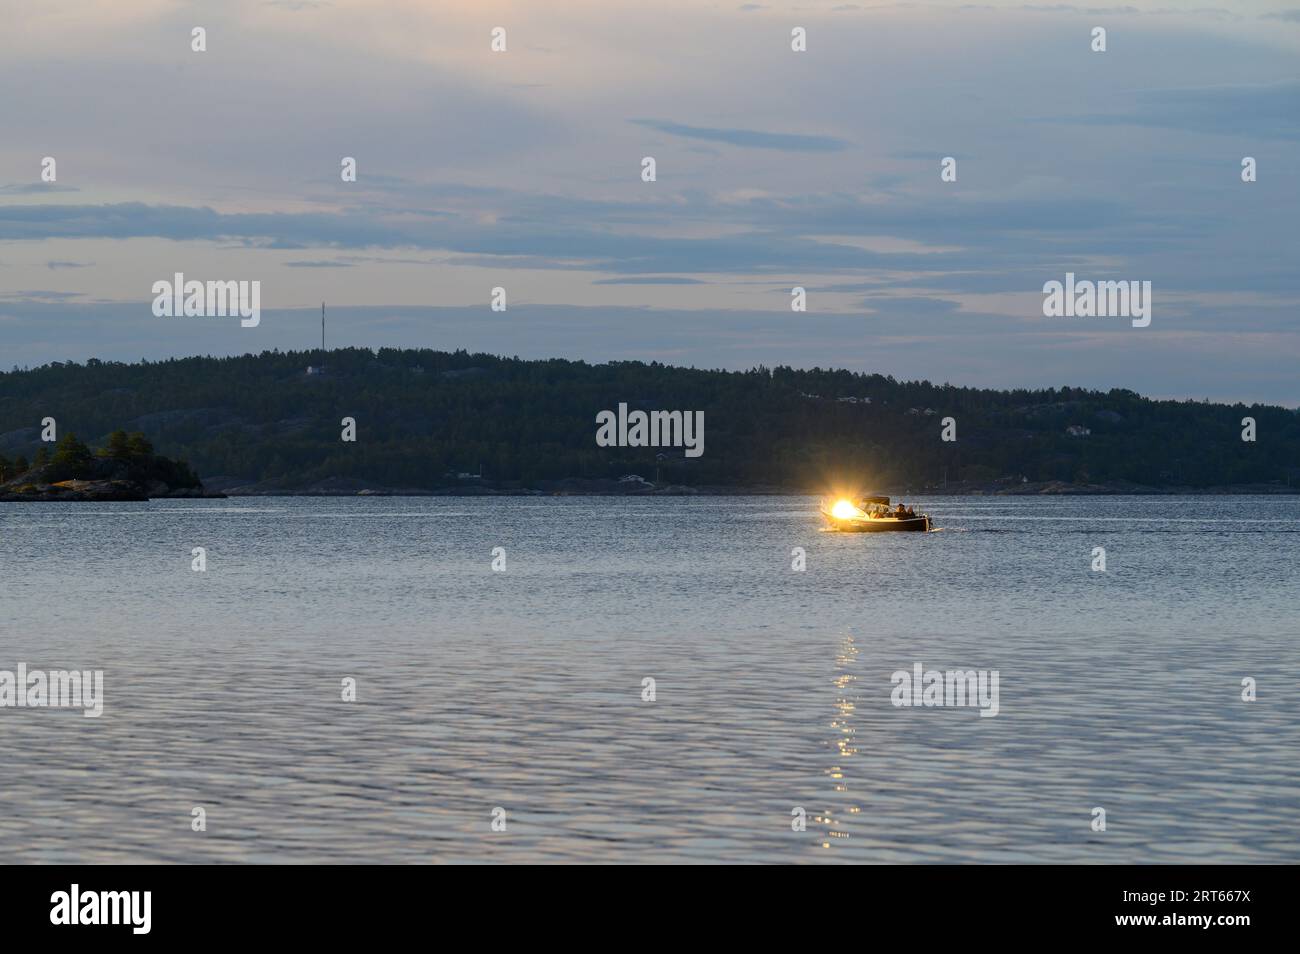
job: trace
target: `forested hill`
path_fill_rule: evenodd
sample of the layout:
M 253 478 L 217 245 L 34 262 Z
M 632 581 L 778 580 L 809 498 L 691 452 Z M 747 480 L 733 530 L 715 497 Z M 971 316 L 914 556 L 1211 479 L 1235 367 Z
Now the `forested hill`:
M 142 432 L 162 454 L 185 460 L 215 489 L 254 484 L 258 489 L 542 487 L 575 478 L 613 480 L 632 473 L 663 485 L 822 490 L 834 485 L 873 488 L 985 485 L 992 490 L 1049 482 L 1198 487 L 1257 484 L 1300 487 L 1300 414 L 1278 407 L 1147 400 L 1128 390 L 980 390 L 836 370 L 776 368 L 726 373 L 628 361 L 597 365 L 565 360 L 523 360 L 460 352 L 352 349 L 124 364 L 94 360 L 0 373 L 0 455 L 33 457 L 39 449 L 42 418 L 53 417 L 59 430 L 95 444 L 117 429 Z M 688 459 L 679 448 L 598 447 L 596 415 L 622 402 L 632 409 L 704 412 L 703 456 Z M 340 440 L 345 416 L 356 419 L 356 442 Z M 941 441 L 942 420 L 955 418 L 956 442 Z M 1243 417 L 1255 418 L 1257 440 L 1242 441 Z

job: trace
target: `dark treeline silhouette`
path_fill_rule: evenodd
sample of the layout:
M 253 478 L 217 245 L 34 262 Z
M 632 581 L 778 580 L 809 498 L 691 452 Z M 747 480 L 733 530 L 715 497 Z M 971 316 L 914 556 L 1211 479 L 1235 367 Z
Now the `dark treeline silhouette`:
M 615 478 L 631 472 L 662 483 L 817 490 L 844 479 L 872 487 L 1039 481 L 1201 487 L 1268 483 L 1300 484 L 1300 414 L 1279 407 L 1148 400 L 1129 390 L 1094 391 L 1076 388 L 994 390 L 938 385 L 841 370 L 768 368 L 729 373 L 627 361 L 596 365 L 566 360 L 525 360 L 462 352 L 346 349 L 163 361 L 63 363 L 0 374 L 0 455 L 33 457 L 39 450 L 40 420 L 54 416 L 60 429 L 103 442 L 118 428 L 141 432 L 168 456 L 186 459 L 205 478 L 221 475 L 302 488 L 327 478 L 354 478 L 389 487 L 433 489 L 458 484 L 457 474 L 482 472 L 484 480 L 528 485 L 567 478 Z M 689 460 L 676 448 L 603 448 L 596 445 L 596 414 L 624 402 L 632 409 L 704 411 L 704 455 Z M 356 443 L 339 440 L 344 416 L 357 419 Z M 957 442 L 941 441 L 942 418 L 955 418 Z M 1242 441 L 1242 417 L 1255 418 L 1258 439 Z
M 160 484 L 167 489 L 197 488 L 201 482 L 185 461 L 175 461 L 155 454 L 152 445 L 142 432 L 129 433 L 119 429 L 108 434 L 102 447 L 93 452 L 75 433 L 65 433 L 50 450 L 48 444 L 42 443 L 30 460 L 22 453 L 11 459 L 0 452 L 0 484 L 54 484 L 66 481 L 127 481 L 147 486 Z

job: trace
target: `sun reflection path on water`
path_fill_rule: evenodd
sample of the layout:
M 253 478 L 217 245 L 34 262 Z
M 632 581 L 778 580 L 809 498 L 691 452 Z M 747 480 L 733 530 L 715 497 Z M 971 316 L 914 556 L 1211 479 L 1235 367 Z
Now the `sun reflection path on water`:
M 835 660 L 836 673 L 832 681 L 836 691 L 835 714 L 830 723 L 832 734 L 826 745 L 831 749 L 834 763 L 825 770 L 831 781 L 837 804 L 844 802 L 843 813 L 850 816 L 858 814 L 861 807 L 846 801 L 848 790 L 845 767 L 849 759 L 857 754 L 855 717 L 857 693 L 854 686 L 858 677 L 854 672 L 858 651 L 852 634 L 845 634 Z M 820 847 L 828 850 L 836 839 L 842 840 L 850 838 L 846 823 L 835 819 L 835 809 L 829 807 L 813 819 L 825 827 L 825 839 Z

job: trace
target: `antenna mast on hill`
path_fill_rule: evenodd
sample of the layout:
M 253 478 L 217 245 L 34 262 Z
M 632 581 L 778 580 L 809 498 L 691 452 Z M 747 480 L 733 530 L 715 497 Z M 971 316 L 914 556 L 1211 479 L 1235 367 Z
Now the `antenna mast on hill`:
M 322 301 L 321 312 L 321 347 L 323 354 L 325 350 L 325 303 Z

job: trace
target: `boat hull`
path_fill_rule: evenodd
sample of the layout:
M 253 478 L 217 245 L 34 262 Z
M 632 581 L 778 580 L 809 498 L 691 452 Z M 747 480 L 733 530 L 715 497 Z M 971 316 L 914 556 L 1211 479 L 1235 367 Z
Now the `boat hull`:
M 930 528 L 930 521 L 927 515 L 904 518 L 894 518 L 890 517 L 871 519 L 852 518 L 848 519 L 841 519 L 826 515 L 828 523 L 832 529 L 844 532 L 927 532 Z

